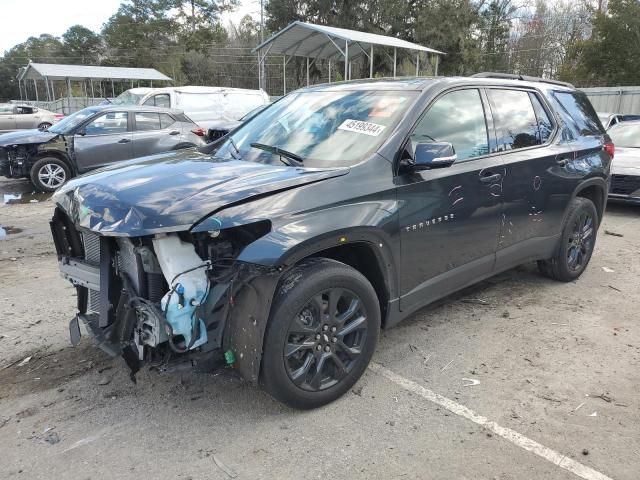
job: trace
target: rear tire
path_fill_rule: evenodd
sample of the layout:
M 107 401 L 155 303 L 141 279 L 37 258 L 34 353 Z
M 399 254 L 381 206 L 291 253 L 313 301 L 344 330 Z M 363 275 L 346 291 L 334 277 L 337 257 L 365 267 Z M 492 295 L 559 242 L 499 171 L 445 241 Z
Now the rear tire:
M 68 181 L 71 175 L 69 167 L 64 161 L 54 157 L 44 157 L 35 162 L 30 171 L 30 179 L 35 188 L 44 192 L 52 192 Z
M 595 245 L 599 221 L 596 207 L 590 199 L 578 197 L 571 201 L 556 254 L 551 259 L 538 261 L 538 266 L 541 273 L 555 280 L 566 282 L 575 280 L 584 272 L 591 258 Z
M 261 376 L 261 384 L 274 398 L 291 407 L 299 409 L 316 408 L 334 401 L 348 391 L 363 374 L 375 350 L 380 331 L 380 306 L 374 289 L 365 277 L 356 270 L 342 263 L 330 259 L 315 258 L 306 260 L 291 270 L 279 283 L 265 337 Z

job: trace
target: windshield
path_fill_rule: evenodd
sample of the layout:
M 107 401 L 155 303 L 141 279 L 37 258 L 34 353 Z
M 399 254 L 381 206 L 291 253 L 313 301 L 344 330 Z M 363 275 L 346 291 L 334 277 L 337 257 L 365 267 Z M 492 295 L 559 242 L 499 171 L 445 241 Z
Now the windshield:
M 634 123 L 620 123 L 609 129 L 608 133 L 616 147 L 627 148 L 640 148 L 640 123 Z
M 301 157 L 306 167 L 329 167 L 348 166 L 358 163 L 383 143 L 416 97 L 416 92 L 378 91 L 311 91 L 290 94 L 258 114 L 233 133 L 218 151 L 217 155 L 229 158 L 239 157 L 245 160 L 263 163 L 280 163 L 280 154 L 259 147 L 270 146 Z
M 122 93 L 112 100 L 111 104 L 118 105 L 138 105 L 142 99 L 146 94 L 138 94 L 134 93 L 129 90 Z
M 48 131 L 53 133 L 60 134 L 67 134 L 81 123 L 86 119 L 94 114 L 99 111 L 99 109 L 91 108 L 85 108 L 66 117 L 48 129 Z

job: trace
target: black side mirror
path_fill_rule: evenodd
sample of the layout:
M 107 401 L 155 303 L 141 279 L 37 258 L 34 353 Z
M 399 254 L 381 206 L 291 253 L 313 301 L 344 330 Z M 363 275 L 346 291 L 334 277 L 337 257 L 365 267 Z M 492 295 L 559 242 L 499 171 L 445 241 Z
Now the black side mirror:
M 445 142 L 434 142 L 432 143 L 418 143 L 415 148 L 414 161 L 412 166 L 414 170 L 424 170 L 448 167 L 458 159 L 454 148 L 451 143 Z

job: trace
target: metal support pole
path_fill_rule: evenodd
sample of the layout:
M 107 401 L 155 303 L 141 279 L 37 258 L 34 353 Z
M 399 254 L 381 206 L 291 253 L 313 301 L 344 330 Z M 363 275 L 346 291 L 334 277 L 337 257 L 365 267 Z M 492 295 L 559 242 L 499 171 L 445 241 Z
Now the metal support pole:
M 67 109 L 68 107 L 67 115 L 71 114 L 71 82 L 69 78 L 67 77 L 66 81 L 67 83 Z
M 439 57 L 440 56 L 436 55 L 435 62 L 435 71 L 434 76 L 438 76 L 438 71 Z
M 131 88 L 134 88 L 134 84 L 133 80 L 129 81 L 131 82 Z
M 416 77 L 419 76 L 419 52 L 416 57 Z
M 331 62 L 329 59 L 328 63 L 329 83 L 331 83 Z
M 394 47 L 394 57 L 393 74 L 394 79 L 396 76 L 397 55 L 397 49 L 398 48 Z
M 258 88 L 261 89 L 262 89 L 262 71 L 261 67 L 262 65 L 260 51 L 257 52 L 258 62 Z
M 22 102 L 22 86 L 21 81 L 22 80 L 18 79 L 18 83 L 20 99 Z
M 352 77 L 352 63 L 353 62 L 349 61 L 348 78 L 350 81 Z
M 310 68 L 309 63 L 309 57 L 306 57 L 306 82 L 308 87 L 310 83 L 310 77 L 309 72 Z
M 46 77 L 44 77 L 45 92 L 47 100 L 47 102 L 50 102 L 50 95 L 48 82 Z
M 370 62 L 370 78 L 373 78 L 373 62 L 374 58 L 373 53 L 373 45 L 371 45 L 370 48 L 370 54 L 369 58 Z
M 93 82 L 94 81 L 90 80 L 91 91 L 92 95 L 92 99 L 95 99 L 94 87 Z M 92 104 L 94 103 L 93 101 Z
M 349 62 L 348 58 L 349 54 L 348 49 L 348 41 L 345 41 L 345 52 L 344 56 L 345 60 L 344 69 L 344 81 L 348 80 L 349 66 Z
M 53 81 L 54 80 L 50 80 L 51 89 L 52 95 L 52 101 L 54 102 L 56 101 L 55 92 L 55 87 Z
M 114 81 L 112 80 L 111 80 L 112 92 L 112 98 L 115 98 Z
M 36 101 L 37 103 L 39 100 L 38 95 L 37 80 L 35 79 L 33 79 L 35 93 Z
M 153 82 L 151 79 L 150 83 L 150 87 L 153 88 Z
M 286 95 L 286 55 L 283 55 L 283 95 Z

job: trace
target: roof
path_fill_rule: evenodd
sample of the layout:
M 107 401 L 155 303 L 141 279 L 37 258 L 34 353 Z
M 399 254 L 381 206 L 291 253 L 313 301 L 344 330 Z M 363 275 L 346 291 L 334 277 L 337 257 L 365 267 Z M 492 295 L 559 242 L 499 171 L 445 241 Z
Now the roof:
M 19 79 L 34 79 L 39 80 L 46 77 L 52 80 L 63 80 L 67 79 L 74 80 L 94 79 L 111 80 L 158 80 L 171 81 L 171 78 L 152 68 L 141 68 L 98 66 L 52 64 L 30 63 L 19 74 Z
M 135 105 L 123 104 L 119 105 L 115 104 L 108 104 L 106 105 L 98 105 L 86 107 L 86 109 L 90 109 L 98 111 L 117 111 L 150 112 L 168 113 L 177 114 L 183 114 L 185 111 L 178 109 L 152 106 L 144 105 Z
M 297 21 L 292 23 L 266 40 L 255 48 L 253 52 L 266 50 L 262 53 L 297 56 L 325 59 L 342 56 L 346 41 L 349 45 L 349 57 L 353 58 L 369 53 L 370 46 L 377 46 L 392 47 L 432 53 L 444 56 L 443 52 L 393 37 L 346 29 Z
M 256 95 L 265 95 L 264 91 L 260 89 L 248 89 L 225 87 L 195 86 L 181 86 L 177 87 L 170 87 L 154 88 L 152 92 L 157 93 L 172 91 L 181 93 L 200 94 L 238 93 Z

